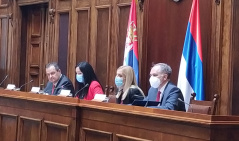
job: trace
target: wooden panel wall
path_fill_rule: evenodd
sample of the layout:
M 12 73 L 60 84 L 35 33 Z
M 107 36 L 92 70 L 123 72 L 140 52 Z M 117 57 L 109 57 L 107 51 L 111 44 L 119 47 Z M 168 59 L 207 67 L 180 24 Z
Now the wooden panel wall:
M 40 86 L 46 84 L 47 80 L 45 76 L 45 64 L 46 64 L 52 61 L 58 61 L 63 73 L 67 75 L 75 83 L 75 65 L 81 61 L 88 61 L 94 68 L 104 88 L 106 86 L 111 89 L 112 94 L 114 87 L 114 78 L 116 73 L 116 69 L 123 64 L 123 56 L 130 5 L 131 0 L 75 0 L 71 1 L 67 0 L 63 1 L 59 0 L 53 0 L 49 2 L 46 0 L 41 1 L 31 0 L 20 0 L 15 2 L 8 10 L 8 13 L 14 12 L 14 22 L 11 23 L 14 28 L 15 34 L 11 38 L 19 39 L 15 42 L 14 42 L 17 53 L 15 57 L 9 57 L 9 67 L 14 68 L 18 72 L 11 76 L 17 79 L 11 78 L 9 81 L 17 86 L 23 84 L 31 79 L 35 75 L 39 74 L 39 77 L 35 81 L 34 85 Z M 28 43 L 31 39 L 29 35 L 31 31 L 27 32 L 31 26 L 33 31 L 36 26 L 35 26 L 28 22 L 31 15 L 28 9 L 30 9 L 36 5 L 45 6 L 47 11 L 43 24 L 41 29 L 45 29 L 44 36 L 39 44 L 41 46 L 41 50 L 35 51 L 38 48 L 35 40 L 34 45 L 27 53 L 26 49 L 33 44 Z M 139 18 L 139 26 L 138 27 L 140 36 L 142 37 L 142 23 L 141 25 L 143 12 L 138 12 Z M 10 53 L 14 52 L 12 48 L 8 47 Z M 42 65 L 38 64 L 39 60 L 40 55 Z M 67 18 L 63 20 L 63 15 L 68 15 Z M 24 15 L 29 14 L 29 19 Z M 41 26 L 36 21 L 34 24 Z M 141 39 L 138 43 L 142 44 Z M 34 52 L 38 52 L 38 54 L 34 54 Z M 29 86 L 26 90 L 30 90 Z M 17 66 L 12 65 L 17 63 Z M 105 92 L 108 93 L 109 89 Z M 7 71 L 10 73 L 13 71 Z
M 232 75 L 236 69 L 232 70 L 233 66 L 234 66 L 232 56 L 233 49 L 232 48 L 232 34 L 236 35 L 238 33 L 233 29 L 237 26 L 231 27 L 232 24 L 236 25 L 237 21 L 233 21 L 237 18 L 232 19 L 232 9 L 236 9 L 237 5 L 232 6 L 234 1 L 221 1 L 218 3 L 212 0 L 199 0 L 200 10 L 201 29 L 203 56 L 204 80 L 206 100 L 211 100 L 215 93 L 219 94 L 220 98 L 218 106 L 218 114 L 231 114 L 233 107 L 231 106 L 234 93 L 232 87 L 235 87 L 232 83 L 237 81 L 237 78 L 234 79 Z M 149 85 L 147 76 L 149 73 L 152 63 L 163 62 L 170 64 L 173 70 L 172 80 L 176 85 L 178 76 L 178 72 L 183 46 L 192 0 L 187 1 L 183 0 L 178 3 L 171 1 L 163 0 L 159 1 L 153 0 L 146 1 L 145 6 L 146 7 L 144 23 L 145 26 L 144 31 L 144 46 L 148 48 L 144 50 L 147 54 L 143 55 L 147 67 L 143 69 L 142 81 L 144 82 L 143 87 L 144 91 L 148 89 Z M 233 12 L 237 13 L 236 10 Z
M 209 62 L 208 66 L 207 67 L 207 82 L 209 94 L 218 93 L 220 96 L 220 98 L 218 106 L 218 114 L 231 114 L 234 107 L 231 106 L 232 102 L 232 87 L 233 75 L 232 66 L 233 68 L 232 59 L 232 33 L 233 29 L 232 24 L 232 8 L 233 10 L 232 4 L 232 0 L 228 0 L 230 1 L 220 1 L 220 3 L 216 3 L 215 1 L 212 1 L 212 15 L 211 38 L 211 44 L 209 52 L 210 52 L 210 56 L 208 56 Z
M 239 7 L 239 1 L 235 0 L 233 0 L 233 5 L 234 9 L 233 14 L 233 20 L 232 33 L 233 31 L 232 38 L 232 66 L 233 74 L 232 87 L 232 103 L 231 107 L 233 107 L 232 110 L 232 114 L 235 115 L 239 115 L 239 109 L 238 105 L 239 97 L 239 88 L 238 90 L 239 82 L 239 62 L 238 64 L 239 56 L 239 36 L 239 9 L 236 7 Z
M 26 51 L 22 50 L 22 54 L 24 52 L 26 52 L 26 60 L 30 63 L 27 63 L 25 71 L 25 75 L 23 75 L 27 77 L 21 79 L 25 79 L 25 81 L 21 81 L 23 82 L 18 85 L 21 85 L 32 80 L 33 80 L 33 84 L 31 85 L 32 84 L 27 85 L 27 90 L 31 89 L 32 86 L 39 86 L 40 83 L 42 83 L 42 69 L 40 68 L 43 68 L 44 64 L 42 64 L 43 60 L 44 37 L 45 35 L 45 19 L 46 9 L 43 8 L 43 6 L 37 6 L 33 8 L 27 8 L 28 10 L 27 14 L 28 18 L 27 28 L 26 32 L 27 32 L 27 44 Z M 26 31 L 21 31 L 24 32 Z
M 76 55 L 76 62 L 77 62 L 84 61 L 82 60 L 88 61 L 89 53 L 88 55 L 89 51 L 87 48 L 89 46 L 89 42 L 90 36 L 89 38 L 90 26 L 90 9 L 88 8 L 79 9 L 77 15 L 78 13 L 77 20 L 78 18 L 77 23 L 77 38 Z
M 0 53 L 0 61 L 1 59 L 0 66 L 0 72 L 1 76 L 0 77 L 0 81 L 2 81 L 5 77 L 7 74 L 7 69 L 6 71 L 7 65 L 7 56 L 6 52 L 7 52 L 8 34 L 8 17 L 3 17 L 1 18 L 0 19 L 0 46 L 1 44 Z M 3 87 L 7 85 L 2 84 Z
M 71 37 L 69 35 L 70 31 L 69 33 L 69 13 L 67 12 L 65 13 L 60 13 L 59 16 L 59 41 L 58 45 L 59 43 L 58 50 L 58 57 L 57 61 L 61 69 L 61 71 L 63 74 L 67 74 L 67 65 L 68 67 L 67 63 L 69 43 L 68 41 L 70 40 L 67 38 Z
M 149 86 L 149 74 L 152 64 L 163 62 L 169 64 L 172 68 L 173 71 L 171 79 L 174 84 L 177 84 L 177 80 L 178 76 L 179 68 L 186 32 L 187 27 L 192 3 L 192 0 L 184 0 L 178 3 L 172 1 L 166 0 L 161 0 L 160 1 L 154 0 L 146 1 L 145 5 L 148 10 L 145 16 L 147 23 L 145 26 L 145 45 L 147 53 L 143 55 L 145 59 L 144 63 L 147 65 L 142 76 L 143 78 L 143 86 L 148 86 L 143 89 L 147 90 Z M 210 38 L 211 32 L 210 28 L 211 22 L 211 0 L 200 0 L 201 30 L 203 54 L 203 65 L 205 74 L 207 69 L 207 56 L 210 55 L 207 50 L 210 46 Z M 207 90 L 207 83 L 204 84 Z M 208 77 L 205 75 L 204 80 Z
M 98 8 L 97 6 L 97 19 L 96 17 L 97 23 L 97 28 L 96 32 L 97 37 L 96 46 L 96 53 L 95 60 L 96 64 L 95 68 L 98 79 L 102 81 L 101 82 L 103 85 L 104 86 L 108 83 L 107 80 L 108 69 L 109 65 L 108 65 L 110 49 L 110 41 L 111 23 L 111 8 L 108 6 L 103 7 L 99 6 Z
M 46 84 L 47 80 L 45 76 L 45 64 L 52 61 L 61 61 L 64 73 L 75 83 L 75 67 L 78 62 L 86 60 L 90 62 L 94 68 L 103 86 L 107 86 L 113 90 L 115 73 L 117 68 L 122 65 L 125 42 L 126 31 L 131 0 L 25 0 L 13 0 L 11 4 L 10 1 L 1 0 L 0 7 L 0 64 L 0 81 L 8 73 L 9 77 L 4 84 L 13 83 L 18 86 L 26 82 L 25 78 L 30 76 L 24 76 L 23 73 L 30 73 L 23 70 L 30 61 L 20 55 L 29 55 L 23 53 L 27 44 L 25 36 L 23 32 L 27 26 L 23 21 L 25 11 L 21 9 L 27 5 L 30 7 L 37 4 L 46 6 L 45 30 L 42 49 L 43 55 L 42 64 L 39 68 L 40 79 L 39 84 Z M 221 1 L 218 5 L 214 0 L 200 0 L 201 28 L 204 65 L 204 77 L 206 92 L 206 100 L 212 99 L 214 93 L 218 93 L 220 97 L 218 114 L 239 114 L 238 110 L 234 109 L 238 96 L 237 86 L 238 82 L 237 73 L 238 68 L 236 55 L 237 51 L 237 14 L 238 4 L 236 0 Z M 177 84 L 177 79 L 179 64 L 181 56 L 192 0 L 182 0 L 178 3 L 173 2 L 173 0 L 145 0 L 144 5 L 144 12 L 137 9 L 138 15 L 139 56 L 140 78 L 141 86 L 146 94 L 149 86 L 149 71 L 152 63 L 163 62 L 170 64 L 173 70 L 172 81 Z M 69 14 L 66 32 L 61 32 L 61 14 Z M 109 88 L 105 93 L 109 93 Z M 64 36 L 64 40 L 60 39 Z M 37 57 L 39 55 L 32 55 Z
M 128 23 L 129 14 L 128 14 L 130 11 L 130 5 L 126 4 L 122 4 L 120 5 L 119 6 L 119 19 L 118 23 L 119 27 L 118 26 L 120 33 L 119 31 L 118 40 L 118 49 L 117 47 L 118 56 L 119 56 L 117 61 L 117 65 L 118 67 L 122 65 L 123 61 L 122 62 L 124 55 L 124 48 L 122 47 L 125 47 L 125 42 L 127 31 L 126 29 L 125 31 L 125 27 L 127 27 Z
M 71 46 L 74 47 L 70 49 L 71 51 L 71 58 L 69 58 L 69 62 L 70 68 L 75 68 L 76 64 L 82 61 L 88 61 L 93 67 L 103 87 L 108 86 L 108 88 L 114 88 L 114 78 L 116 73 L 116 69 L 123 63 L 123 59 L 124 45 L 126 36 L 126 32 L 130 5 L 131 0 L 105 0 L 107 1 L 98 0 L 92 1 L 86 0 L 73 1 L 72 14 L 73 17 L 71 29 Z M 75 81 L 75 74 L 69 71 L 68 72 L 70 77 Z M 107 88 L 105 93 L 108 93 Z
M 27 39 L 27 28 L 28 30 L 27 26 L 28 26 L 27 22 L 29 17 L 28 18 L 29 13 L 27 7 L 25 10 L 24 7 L 21 8 L 22 14 L 22 15 L 26 15 L 22 17 L 22 22 L 20 26 L 21 26 L 21 34 L 20 39 L 21 37 L 20 42 L 21 40 L 20 56 L 19 67 L 21 68 L 19 73 L 20 75 L 20 80 L 19 84 L 24 84 L 26 81 L 26 76 L 28 75 L 25 73 L 30 71 L 26 71 L 26 67 L 27 61 L 26 63 L 27 53 L 27 44 L 28 46 Z
M 56 5 L 55 7 L 49 7 L 56 11 L 54 24 L 55 28 L 55 33 L 54 33 L 56 37 L 54 41 L 55 41 L 55 46 L 53 47 L 54 53 L 54 61 L 59 62 L 60 68 L 61 66 L 63 70 L 63 74 L 67 75 L 71 72 L 67 71 L 69 70 L 68 58 L 70 58 L 71 57 L 68 52 L 70 52 L 71 48 L 70 49 L 71 39 L 71 33 L 70 28 L 71 30 L 72 17 L 71 13 L 72 7 L 72 1 L 70 0 L 56 0 L 54 1 Z

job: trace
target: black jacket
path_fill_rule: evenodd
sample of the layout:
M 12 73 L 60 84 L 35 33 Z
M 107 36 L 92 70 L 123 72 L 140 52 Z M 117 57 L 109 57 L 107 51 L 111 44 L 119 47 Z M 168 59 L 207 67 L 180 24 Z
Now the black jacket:
M 132 104 L 134 100 L 142 100 L 144 99 L 144 95 L 137 87 L 131 88 L 133 87 L 130 87 L 127 94 L 126 98 L 123 100 L 123 104 Z M 121 99 L 123 94 L 120 94 L 122 95 L 118 97 L 120 98 L 116 98 L 116 103 L 120 104 L 121 103 Z
M 62 89 L 69 90 L 70 90 L 72 95 L 74 95 L 75 91 L 74 93 L 74 88 L 72 83 L 71 80 L 70 80 L 64 75 L 62 75 L 57 84 L 54 90 L 54 93 L 51 95 L 59 95 Z M 52 92 L 53 83 L 52 82 L 48 82 L 46 88 L 45 86 L 44 93 L 46 93 L 51 94 Z

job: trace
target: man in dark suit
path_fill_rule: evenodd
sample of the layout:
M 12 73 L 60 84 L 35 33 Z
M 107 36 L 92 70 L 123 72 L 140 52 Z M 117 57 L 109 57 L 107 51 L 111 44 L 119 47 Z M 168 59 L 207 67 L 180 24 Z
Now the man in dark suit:
M 150 106 L 149 104 L 149 107 L 164 109 L 172 110 L 185 111 L 185 104 L 177 99 L 179 98 L 183 100 L 184 100 L 181 90 L 174 85 L 174 84 L 170 82 L 170 78 L 172 71 L 171 67 L 166 64 L 162 63 L 157 63 L 159 64 L 154 65 L 150 72 L 150 83 L 151 87 L 148 92 L 148 96 L 144 99 L 150 101 L 158 101 L 161 103 L 157 106 Z
M 66 90 L 70 90 L 70 92 L 73 96 L 74 92 L 74 88 L 72 82 L 66 76 L 62 74 L 60 69 L 57 63 L 53 62 L 46 65 L 46 73 L 49 81 L 48 81 L 47 85 L 44 90 L 44 93 L 47 93 L 51 95 L 59 95 L 62 89 Z

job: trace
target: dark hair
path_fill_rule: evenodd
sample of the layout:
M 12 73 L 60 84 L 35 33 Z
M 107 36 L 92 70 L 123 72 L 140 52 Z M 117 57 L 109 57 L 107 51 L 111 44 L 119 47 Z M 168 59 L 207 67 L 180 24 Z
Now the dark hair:
M 59 65 L 55 62 L 50 62 L 52 63 L 48 63 L 46 66 L 46 69 L 51 68 L 49 67 L 54 66 L 57 71 L 60 69 Z
M 79 84 L 79 89 L 83 88 L 86 83 L 87 84 L 90 85 L 92 81 L 96 81 L 101 85 L 102 91 L 103 89 L 103 88 L 98 79 L 97 78 L 97 77 L 91 65 L 87 62 L 80 62 L 75 68 L 79 67 L 80 70 L 83 74 L 83 76 L 85 84 L 82 83 L 79 83 L 77 80 L 78 86 Z M 86 96 L 87 96 L 89 88 L 88 86 L 87 88 L 86 88 L 80 92 L 79 93 L 78 95 L 81 97 L 78 97 L 82 99 Z

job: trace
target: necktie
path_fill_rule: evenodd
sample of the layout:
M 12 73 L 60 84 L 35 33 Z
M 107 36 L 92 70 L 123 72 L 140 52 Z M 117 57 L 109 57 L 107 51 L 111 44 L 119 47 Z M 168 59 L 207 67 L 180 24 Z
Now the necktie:
M 53 83 L 52 91 L 52 95 L 54 93 L 55 85 Z
M 159 91 L 158 90 L 156 101 L 159 101 L 160 100 L 160 96 L 161 92 Z

